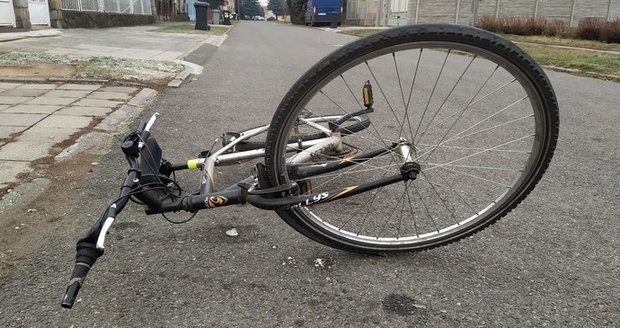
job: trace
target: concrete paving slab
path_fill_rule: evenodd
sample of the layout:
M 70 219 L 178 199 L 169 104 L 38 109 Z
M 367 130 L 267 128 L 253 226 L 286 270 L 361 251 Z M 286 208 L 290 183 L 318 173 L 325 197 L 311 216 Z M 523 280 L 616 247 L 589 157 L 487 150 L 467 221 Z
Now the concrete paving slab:
M 98 89 L 102 86 L 99 84 L 64 84 L 60 86 L 56 89 L 63 90 L 88 90 L 93 91 Z
M 138 114 L 144 109 L 144 108 L 132 106 L 125 104 L 102 120 L 95 128 L 99 130 L 108 131 L 112 131 L 125 122 L 130 121 L 127 119 Z
M 95 107 L 114 107 L 122 103 L 123 102 L 106 100 L 94 99 L 90 99 L 84 98 L 73 104 L 74 106 Z
M 53 97 L 41 96 L 43 97 L 38 97 L 27 102 L 27 104 L 31 104 L 52 105 L 68 105 L 74 102 L 79 99 L 78 97 L 70 98 Z
M 180 86 L 181 85 L 183 81 L 178 79 L 173 79 L 175 80 L 170 81 L 167 86 L 176 88 Z
M 41 121 L 38 126 L 44 127 L 48 127 L 52 128 L 54 127 L 63 128 L 78 129 L 86 127 L 91 123 L 91 117 L 75 116 L 61 115 L 53 114 Z
M 24 104 L 20 105 L 16 105 L 4 110 L 3 112 L 8 113 L 21 113 L 46 114 L 50 114 L 54 112 L 63 107 L 63 105 L 41 105 Z
M 49 155 L 49 151 L 54 143 L 47 143 L 40 141 L 31 141 L 17 140 L 19 141 L 12 142 L 5 145 L 0 148 L 0 160 L 25 161 L 31 161 L 45 157 Z
M 112 92 L 117 92 L 122 93 L 131 94 L 137 91 L 138 89 L 139 88 L 120 86 L 108 86 L 106 87 L 101 88 L 97 91 Z
M 33 84 L 23 84 L 17 87 L 19 89 L 35 89 L 35 90 L 39 89 L 46 90 L 50 90 L 54 89 L 58 87 L 58 85 L 54 84 L 44 84 L 37 83 Z
M 20 83 L 14 83 L 0 82 L 0 89 L 10 89 L 15 88 L 21 85 Z
M 44 95 L 47 97 L 51 97 L 68 98 L 78 98 L 86 96 L 93 91 L 87 90 L 53 90 Z
M 61 127 L 63 128 L 53 127 L 48 127 L 37 125 L 22 133 L 16 140 L 29 141 L 38 141 L 46 143 L 56 144 L 65 140 L 69 139 L 72 134 L 76 133 L 79 129 L 75 128 Z
M 11 126 L 0 126 L 0 139 L 9 138 L 10 138 L 11 134 L 13 134 L 24 130 L 27 127 Z
M 12 96 L 6 96 L 0 95 L 0 104 L 19 104 L 24 103 L 30 100 L 34 99 L 34 97 L 30 97 Z
M 30 163 L 25 161 L 4 161 L 0 160 L 0 184 L 4 184 L 16 181 L 17 175 L 28 172 L 34 170 L 30 167 Z
M 93 131 L 93 132 L 83 135 L 72 145 L 64 150 L 55 157 L 55 161 L 62 161 L 78 153 L 85 152 L 89 154 L 97 155 L 101 156 L 106 154 L 109 150 L 109 145 L 108 141 L 113 137 L 109 133 L 99 132 Z
M 167 61 L 172 61 L 176 59 L 181 57 L 184 53 L 183 52 L 171 51 L 166 51 L 150 58 L 154 60 Z
M 40 96 L 49 91 L 47 90 L 27 89 L 13 88 L 15 89 L 10 89 L 0 92 L 0 96 L 12 96 L 31 97 L 35 97 Z
M 0 115 L 0 126 L 30 126 L 38 122 L 46 116 L 45 114 L 32 114 L 14 113 L 10 113 L 2 112 Z
M 146 105 L 149 101 L 152 101 L 157 94 L 157 91 L 153 89 L 148 88 L 144 88 L 137 94 L 131 99 L 129 101 L 127 104 L 131 106 L 142 107 Z
M 71 107 L 66 107 L 57 112 L 56 114 L 61 115 L 85 116 L 103 116 L 107 114 L 113 110 L 109 107 L 96 107 L 74 106 L 69 106 Z
M 91 94 L 87 96 L 88 99 L 92 99 L 111 100 L 127 100 L 132 97 L 131 96 L 130 94 L 117 92 L 106 92 L 96 91 L 91 93 Z

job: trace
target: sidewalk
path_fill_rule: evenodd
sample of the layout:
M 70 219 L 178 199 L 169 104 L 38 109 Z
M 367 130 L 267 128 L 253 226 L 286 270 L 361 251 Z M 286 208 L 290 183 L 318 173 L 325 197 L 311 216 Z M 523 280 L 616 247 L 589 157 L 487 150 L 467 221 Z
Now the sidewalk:
M 0 52 L 16 51 L 21 52 L 43 52 L 52 54 L 69 55 L 81 57 L 108 56 L 119 58 L 163 60 L 180 60 L 203 44 L 208 43 L 217 45 L 223 37 L 201 34 L 164 33 L 154 31 L 169 24 L 155 24 L 151 25 L 97 29 L 80 29 L 46 30 L 18 33 L 0 33 Z M 30 36 L 7 42 L 2 42 L 4 38 L 8 39 L 21 34 Z M 56 35 L 49 37 L 32 37 L 39 34 L 48 35 Z
M 0 189 L 10 186 L 11 183 L 18 182 L 18 175 L 32 171 L 31 163 L 40 159 L 58 154 L 56 160 L 66 156 L 67 149 L 62 147 L 68 140 L 72 140 L 91 131 L 91 125 L 115 111 L 124 111 L 124 114 L 139 113 L 147 100 L 156 94 L 155 90 L 118 86 L 104 86 L 100 84 L 36 84 L 4 83 L 0 82 Z M 100 135 L 115 131 L 116 119 L 111 122 L 104 120 L 94 127 Z
M 58 82 L 22 83 L 10 83 L 11 77 L 0 76 L 0 191 L 20 183 L 21 176 L 34 170 L 36 161 L 53 156 L 58 161 L 71 155 L 98 146 L 118 129 L 118 125 L 130 120 L 142 111 L 147 101 L 157 94 L 155 90 L 130 86 L 107 86 L 104 82 L 96 84 L 79 84 Z M 199 65 L 183 62 L 183 58 L 204 44 L 219 46 L 226 37 L 200 34 L 172 34 L 152 31 L 168 24 L 155 25 L 96 29 L 43 30 L 17 33 L 0 33 L 0 52 L 36 52 L 83 57 L 107 56 L 121 58 L 180 62 L 186 66 L 186 71 L 180 74 L 186 77 L 191 73 L 198 74 L 203 69 Z

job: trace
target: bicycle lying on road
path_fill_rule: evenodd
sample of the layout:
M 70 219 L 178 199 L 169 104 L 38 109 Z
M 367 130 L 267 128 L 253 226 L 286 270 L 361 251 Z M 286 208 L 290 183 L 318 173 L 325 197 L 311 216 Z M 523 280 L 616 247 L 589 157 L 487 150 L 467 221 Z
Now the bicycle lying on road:
M 470 27 L 434 24 L 409 26 L 387 30 L 356 41 L 340 48 L 313 66 L 293 85 L 278 107 L 269 125 L 223 134 L 221 147 L 204 152 L 197 158 L 178 163 L 162 160 L 162 151 L 150 131 L 156 119 L 157 113 L 126 137 L 121 147 L 130 166 L 119 196 L 107 209 L 88 234 L 77 243 L 75 268 L 61 306 L 71 308 L 88 272 L 98 257 L 103 254 L 106 234 L 129 200 L 142 204 L 147 214 L 187 211 L 194 214 L 200 210 L 247 203 L 259 208 L 274 211 L 295 230 L 320 243 L 343 250 L 366 253 L 383 253 L 422 250 L 444 245 L 467 237 L 491 225 L 518 205 L 533 189 L 549 165 L 558 138 L 559 116 L 557 102 L 548 78 L 534 60 L 512 43 L 494 34 Z M 214 168 L 264 157 L 250 177 L 221 190 L 215 189 Z M 195 193 L 185 193 L 175 178 L 176 170 L 201 170 L 200 190 Z

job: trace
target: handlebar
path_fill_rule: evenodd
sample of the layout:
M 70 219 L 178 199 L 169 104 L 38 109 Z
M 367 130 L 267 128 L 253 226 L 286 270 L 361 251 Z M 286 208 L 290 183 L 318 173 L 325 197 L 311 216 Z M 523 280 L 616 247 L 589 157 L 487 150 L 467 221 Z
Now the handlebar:
M 82 286 L 89 271 L 99 257 L 103 255 L 104 249 L 105 235 L 115 219 L 117 214 L 121 212 L 127 203 L 131 192 L 138 184 L 139 177 L 138 164 L 137 159 L 139 152 L 134 153 L 133 149 L 139 150 L 150 135 L 150 129 L 159 114 L 155 113 L 146 124 L 141 121 L 134 134 L 137 138 L 131 140 L 133 144 L 137 143 L 137 147 L 135 146 L 123 144 L 122 148 L 126 155 L 130 168 L 121 190 L 119 198 L 109 206 L 102 216 L 98 220 L 87 235 L 78 241 L 76 248 L 76 257 L 74 266 L 69 283 L 62 301 L 61 306 L 69 309 L 73 307 L 78 293 Z M 125 152 L 126 145 L 129 151 Z

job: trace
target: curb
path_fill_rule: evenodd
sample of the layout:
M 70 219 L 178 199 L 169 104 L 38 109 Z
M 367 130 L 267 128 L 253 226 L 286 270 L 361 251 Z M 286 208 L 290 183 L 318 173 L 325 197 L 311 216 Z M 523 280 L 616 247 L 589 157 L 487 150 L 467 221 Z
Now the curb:
M 576 69 L 567 68 L 550 65 L 540 65 L 545 69 L 553 70 L 558 72 L 567 73 L 579 76 L 579 75 L 587 77 L 596 78 L 604 80 L 620 81 L 620 76 L 608 74 L 604 74 Z
M 222 35 L 216 36 L 209 36 L 204 40 L 200 42 L 195 46 L 191 49 L 187 51 L 180 57 L 181 59 L 174 61 L 185 65 L 186 69 L 173 78 L 167 85 L 169 87 L 176 88 L 180 87 L 184 80 L 185 80 L 192 74 L 197 75 L 202 74 L 203 67 L 199 65 L 189 62 L 182 60 L 198 49 L 204 45 L 209 44 L 215 46 L 219 48 L 227 38 L 229 33 L 233 26 L 230 26 L 226 32 Z
M 51 37 L 60 36 L 62 33 L 62 31 L 54 29 L 50 29 L 48 30 L 44 30 L 24 32 L 18 32 L 0 33 L 0 42 L 6 42 L 24 39 L 33 38 Z

